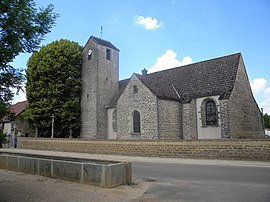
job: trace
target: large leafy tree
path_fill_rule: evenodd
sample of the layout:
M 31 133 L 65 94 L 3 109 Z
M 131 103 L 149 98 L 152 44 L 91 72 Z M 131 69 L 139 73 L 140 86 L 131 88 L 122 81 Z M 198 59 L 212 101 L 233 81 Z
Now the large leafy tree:
M 40 51 L 34 53 L 28 61 L 26 75 L 27 79 L 26 88 L 28 104 L 26 111 L 26 117 L 31 127 L 38 128 L 40 134 L 46 137 L 50 136 L 51 132 L 52 115 L 56 115 L 55 126 L 55 137 L 68 137 L 70 129 L 75 133 L 72 134 L 76 137 L 79 133 L 80 121 L 80 104 L 81 82 L 82 47 L 77 43 L 61 39 L 63 40 L 56 41 L 41 48 Z
M 36 50 L 46 34 L 50 32 L 50 30 L 55 23 L 55 19 L 59 16 L 53 12 L 54 7 L 51 4 L 44 8 L 37 9 L 33 0 L 1 0 L 0 3 L 0 106 L 0 114 L 3 113 L 4 106 L 13 98 L 13 94 L 10 88 L 16 88 L 20 90 L 24 77 L 22 70 L 16 69 L 10 64 L 19 53 L 30 53 Z
M 270 128 L 270 115 L 268 115 L 267 113 L 263 115 L 265 127 L 268 128 Z

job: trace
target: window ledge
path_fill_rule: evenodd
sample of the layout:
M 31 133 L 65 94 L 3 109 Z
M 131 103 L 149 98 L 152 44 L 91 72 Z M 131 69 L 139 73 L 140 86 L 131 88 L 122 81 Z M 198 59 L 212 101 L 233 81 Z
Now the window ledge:
M 141 135 L 141 133 L 131 133 L 131 135 L 137 135 L 135 136 L 140 135 Z
M 220 127 L 220 125 L 203 125 L 202 128 L 213 127 Z

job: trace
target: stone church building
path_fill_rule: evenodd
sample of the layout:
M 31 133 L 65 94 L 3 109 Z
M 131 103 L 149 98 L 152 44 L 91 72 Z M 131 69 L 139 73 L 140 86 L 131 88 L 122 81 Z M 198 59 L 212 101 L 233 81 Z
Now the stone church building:
M 262 121 L 262 115 L 254 98 L 250 86 L 249 81 L 241 54 L 239 53 L 187 65 L 149 74 L 144 70 L 139 74 L 133 74 L 130 78 L 119 81 L 119 50 L 111 43 L 102 39 L 91 36 L 83 49 L 81 109 L 81 137 L 93 139 L 166 139 L 172 140 L 185 139 L 211 139 L 234 138 L 264 138 L 264 133 Z

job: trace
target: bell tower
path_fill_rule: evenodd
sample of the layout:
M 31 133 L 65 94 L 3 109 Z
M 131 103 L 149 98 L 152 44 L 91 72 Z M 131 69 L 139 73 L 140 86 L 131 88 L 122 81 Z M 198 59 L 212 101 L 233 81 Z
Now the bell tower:
M 91 139 L 108 139 L 107 122 L 107 111 L 106 107 L 110 104 L 118 92 L 119 84 L 119 51 L 114 45 L 109 42 L 99 38 L 91 36 L 83 49 L 83 59 L 81 81 L 82 79 L 81 106 L 81 137 Z

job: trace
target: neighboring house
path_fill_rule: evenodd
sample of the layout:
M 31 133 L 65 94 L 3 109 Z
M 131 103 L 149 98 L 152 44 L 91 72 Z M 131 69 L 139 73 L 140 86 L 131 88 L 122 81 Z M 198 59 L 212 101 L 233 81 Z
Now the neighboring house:
M 128 79 L 119 81 L 119 50 L 110 42 L 91 36 L 83 49 L 81 109 L 81 138 L 104 139 L 200 139 L 241 138 L 264 138 L 264 131 L 262 120 L 262 115 L 253 96 L 242 57 L 240 53 L 230 55 L 187 65 L 149 74 L 144 68 L 142 75 L 134 74 Z
M 265 133 L 266 137 L 270 138 L 270 129 L 269 128 L 265 128 Z
M 3 133 L 9 138 L 7 138 L 9 142 L 9 147 L 16 147 L 16 143 L 17 137 L 22 136 L 28 137 L 29 136 L 33 136 L 33 134 L 28 125 L 23 119 L 22 115 L 25 110 L 26 105 L 26 101 L 22 101 L 24 102 L 19 102 L 13 105 L 9 105 L 8 109 L 12 114 L 12 116 L 8 116 L 4 117 L 2 121 L 3 126 Z

